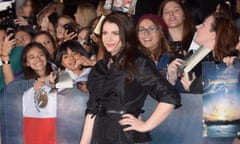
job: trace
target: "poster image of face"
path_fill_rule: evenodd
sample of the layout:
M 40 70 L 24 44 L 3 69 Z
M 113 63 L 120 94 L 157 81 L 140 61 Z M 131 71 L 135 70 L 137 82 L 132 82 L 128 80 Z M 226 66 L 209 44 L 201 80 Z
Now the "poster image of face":
M 137 1 L 138 0 L 114 0 L 112 1 L 111 2 L 112 6 L 111 9 L 113 11 L 117 11 L 127 13 L 131 15 L 134 15 L 135 13 L 135 9 Z M 108 2 L 106 0 L 105 5 L 109 6 L 108 8 L 110 7 L 110 3 L 109 5 L 110 2 Z
M 104 5 L 104 9 L 110 10 L 112 6 L 112 0 L 106 0 Z

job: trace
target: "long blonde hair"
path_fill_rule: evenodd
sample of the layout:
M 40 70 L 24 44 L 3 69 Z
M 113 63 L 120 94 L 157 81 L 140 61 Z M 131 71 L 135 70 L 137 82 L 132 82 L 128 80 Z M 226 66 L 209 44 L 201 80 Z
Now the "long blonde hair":
M 80 19 L 80 22 L 78 23 L 81 27 L 85 27 L 89 26 L 90 22 L 97 16 L 96 13 L 96 9 L 93 4 L 92 4 L 88 2 L 80 2 L 78 5 L 76 15 L 77 13 L 77 17 Z

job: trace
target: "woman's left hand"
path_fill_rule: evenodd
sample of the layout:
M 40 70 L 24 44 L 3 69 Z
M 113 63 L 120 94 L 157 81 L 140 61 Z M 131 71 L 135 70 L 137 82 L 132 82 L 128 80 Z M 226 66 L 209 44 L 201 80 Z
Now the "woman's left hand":
M 134 130 L 140 132 L 146 132 L 145 127 L 145 122 L 139 118 L 137 118 L 134 116 L 130 114 L 124 114 L 123 116 L 122 114 L 122 119 L 119 121 L 120 125 L 125 126 L 127 125 L 129 127 L 124 128 L 123 131 L 129 131 Z
M 184 76 L 181 78 L 181 82 L 185 90 L 189 92 L 190 91 L 190 87 L 193 82 L 196 78 L 196 76 L 194 72 L 192 73 L 188 73 L 191 75 L 191 79 L 189 76 Z
M 238 57 L 234 56 L 228 56 L 223 58 L 223 61 L 227 66 L 231 66 L 234 62 L 234 60 Z

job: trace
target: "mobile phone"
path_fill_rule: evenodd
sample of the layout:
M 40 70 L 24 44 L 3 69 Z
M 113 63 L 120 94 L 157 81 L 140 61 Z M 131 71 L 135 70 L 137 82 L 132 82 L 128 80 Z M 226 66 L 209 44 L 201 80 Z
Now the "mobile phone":
M 70 23 L 68 23 L 64 25 L 64 29 L 68 31 L 68 34 L 73 32 L 76 33 L 76 32 L 73 25 Z
M 48 17 L 49 20 L 52 24 L 56 24 L 57 22 L 58 16 L 56 12 L 51 13 Z
M 15 31 L 13 28 L 9 28 L 8 27 L 7 32 L 8 37 L 10 34 L 14 34 L 10 37 L 9 41 L 10 40 L 14 39 Z

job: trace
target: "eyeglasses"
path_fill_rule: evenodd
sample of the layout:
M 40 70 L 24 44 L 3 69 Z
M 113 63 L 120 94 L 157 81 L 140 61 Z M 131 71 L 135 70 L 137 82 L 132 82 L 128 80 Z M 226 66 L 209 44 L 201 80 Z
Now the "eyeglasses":
M 159 30 L 158 29 L 156 26 L 150 26 L 147 28 L 142 27 L 138 29 L 138 33 L 141 34 L 145 34 L 145 32 L 149 33 L 153 33 Z

